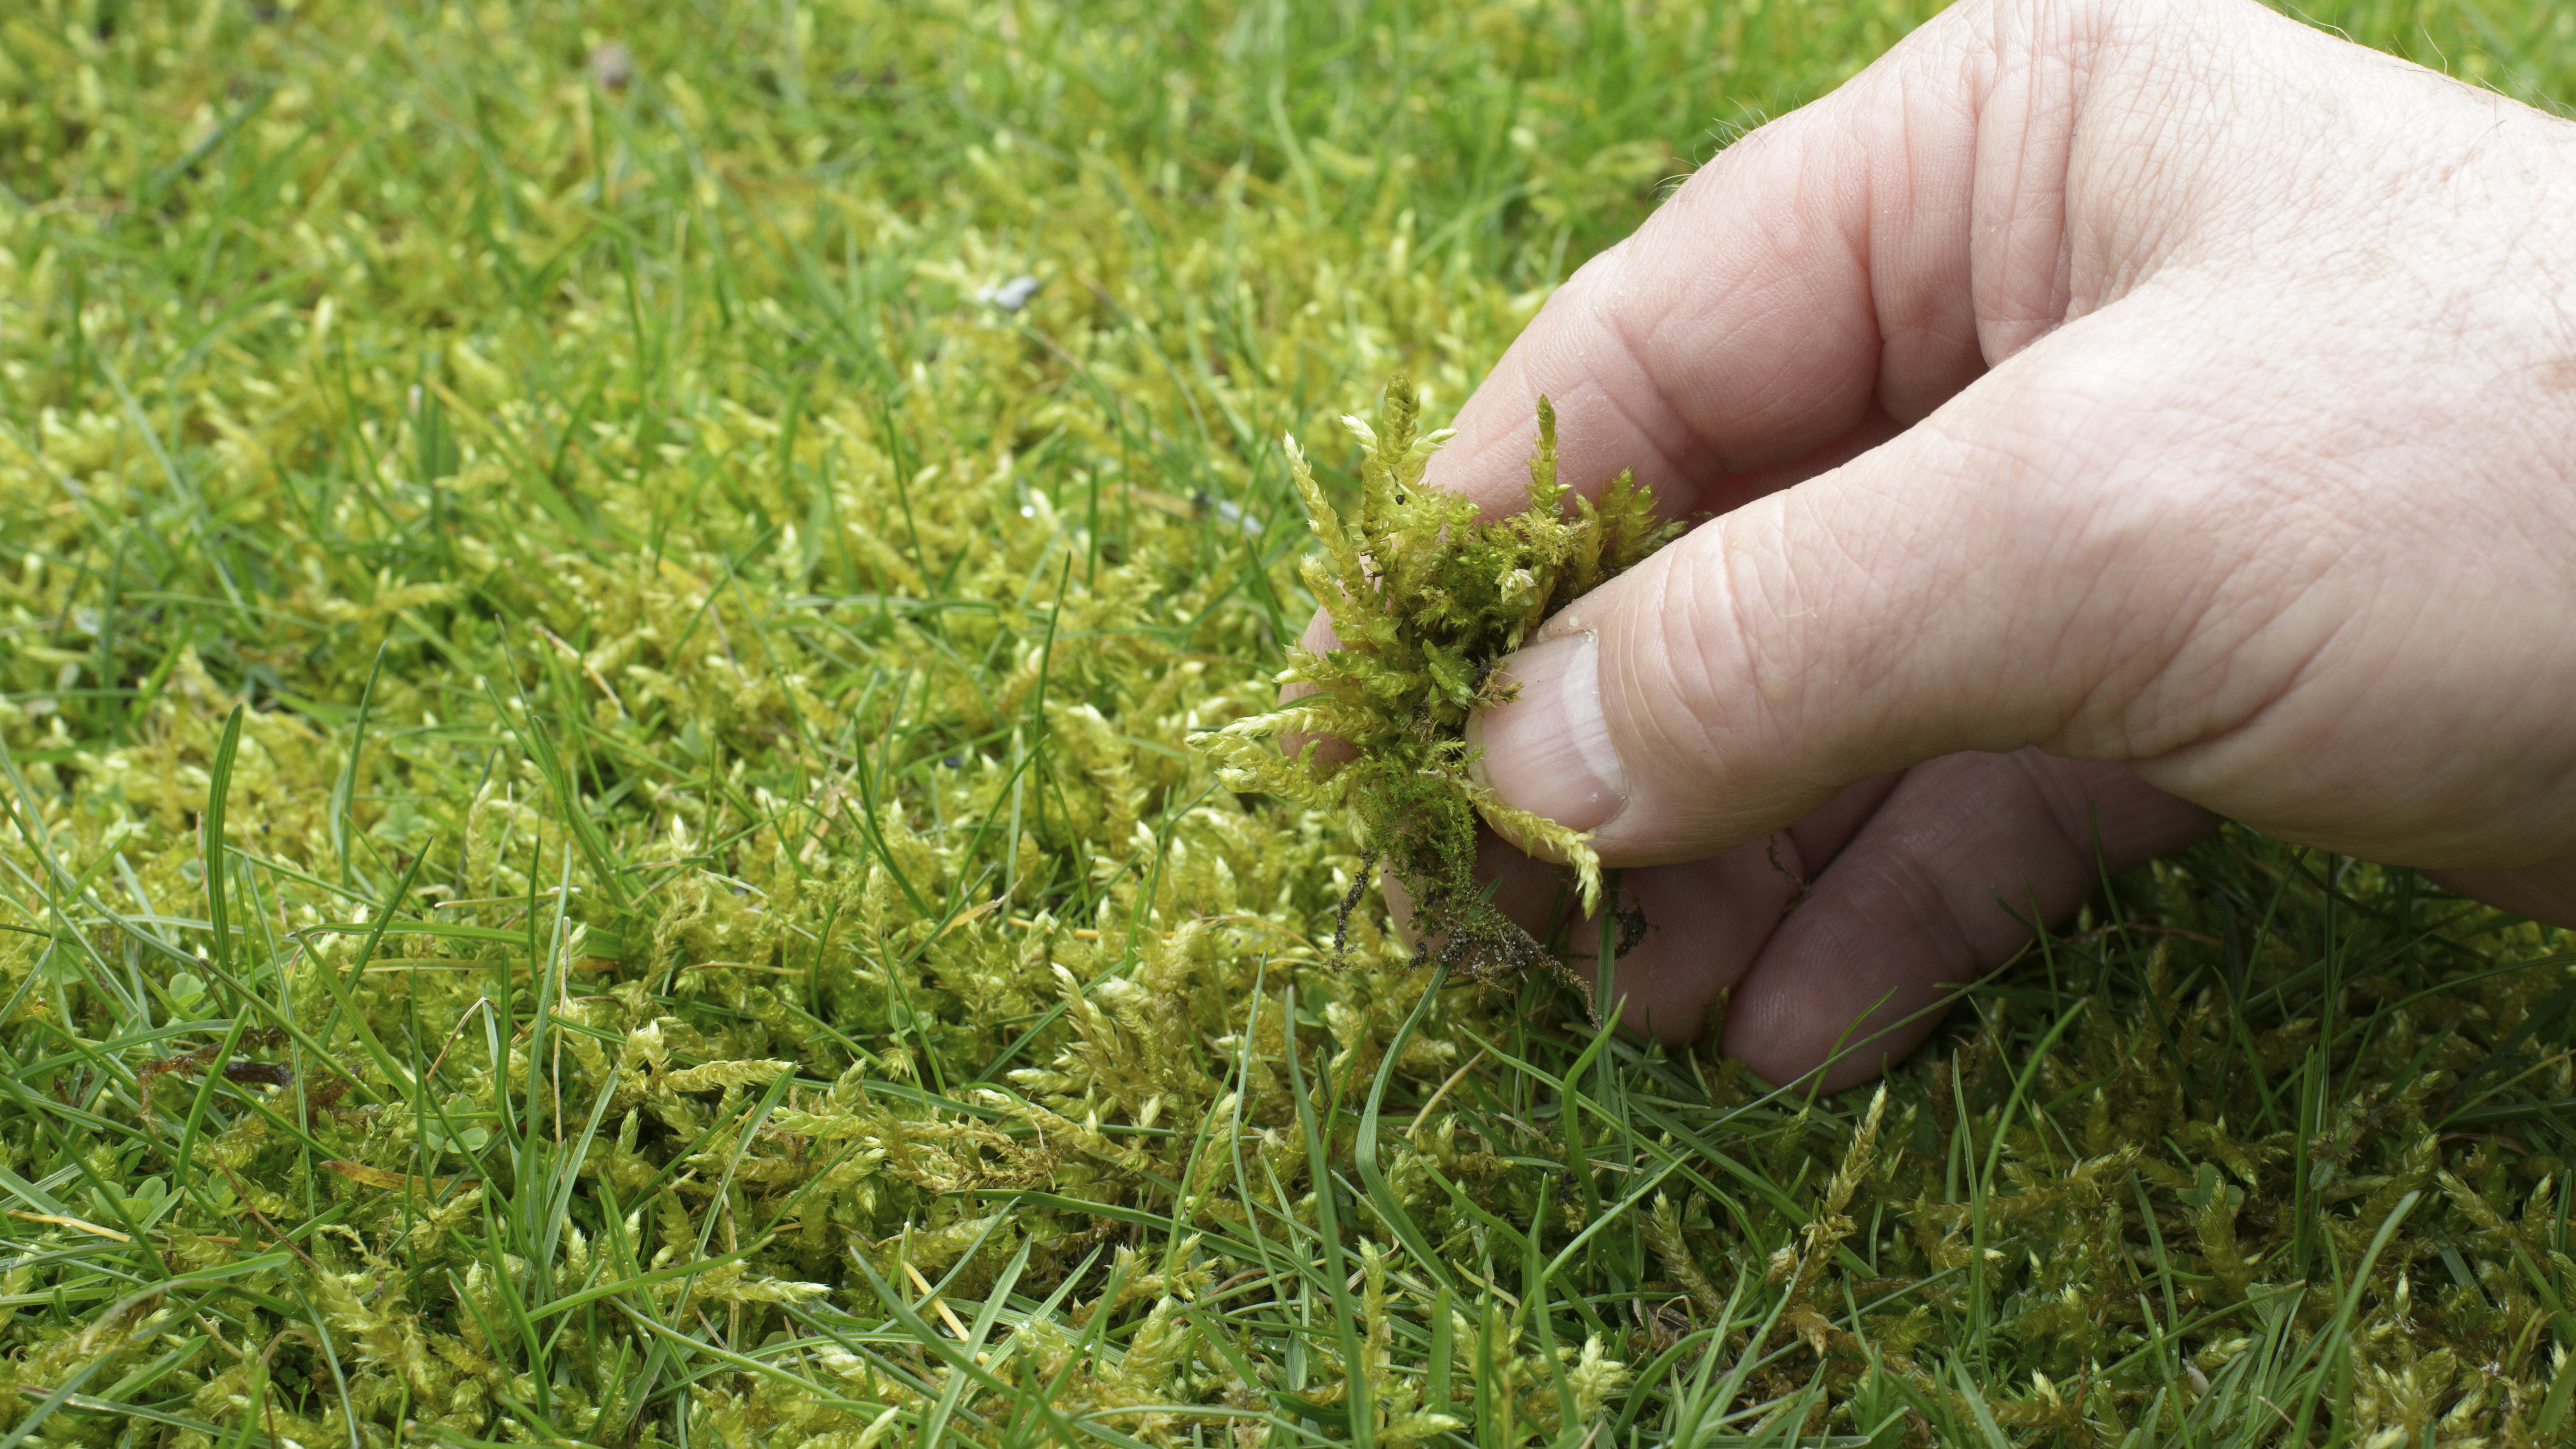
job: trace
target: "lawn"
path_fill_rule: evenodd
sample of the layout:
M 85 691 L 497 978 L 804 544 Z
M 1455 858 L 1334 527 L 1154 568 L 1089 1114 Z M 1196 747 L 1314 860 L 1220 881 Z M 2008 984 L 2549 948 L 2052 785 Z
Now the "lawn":
M 1335 424 L 1407 372 L 1445 419 L 1549 290 L 1732 137 L 1849 77 L 1933 7 L 1821 0 L 1169 4 L 8 0 L 0 15 L 0 1189 L 0 1446 L 445 1444 L 2104 1445 L 2555 1443 L 2576 1430 L 2576 943 L 2385 870 L 2235 832 L 2105 887 L 1878 1087 L 1813 1099 L 1601 1032 L 1553 976 L 1431 987 L 1365 892 L 1334 943 L 1363 856 L 1341 814 L 1229 789 L 1188 737 L 1261 710 L 1312 603 L 1296 566 L 1310 539 L 1278 440 L 1297 434 L 1333 497 L 1352 494 L 1361 455 Z M 2576 16 L 2537 0 L 2329 6 L 2308 18 L 2530 100 L 2576 99 Z

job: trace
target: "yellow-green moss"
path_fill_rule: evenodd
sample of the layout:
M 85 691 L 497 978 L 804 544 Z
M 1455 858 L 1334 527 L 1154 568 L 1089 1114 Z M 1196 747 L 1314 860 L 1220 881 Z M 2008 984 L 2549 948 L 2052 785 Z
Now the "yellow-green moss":
M 1401 377 L 1389 384 L 1378 428 L 1348 415 L 1341 422 L 1364 446 L 1360 498 L 1348 523 L 1338 515 L 1292 437 L 1285 445 L 1291 473 L 1323 551 L 1304 563 L 1305 583 L 1330 616 L 1339 644 L 1321 653 L 1296 645 L 1279 683 L 1306 691 L 1280 709 L 1193 737 L 1238 789 L 1264 789 L 1319 808 L 1347 806 L 1369 852 L 1407 890 L 1421 946 L 1416 955 L 1483 979 L 1552 963 L 1549 949 L 1491 905 L 1473 873 L 1479 816 L 1567 862 L 1585 910 L 1598 909 L 1602 886 L 1599 861 L 1585 835 L 1503 803 L 1473 777 L 1463 727 L 1472 709 L 1509 702 L 1518 688 L 1494 669 L 1546 617 L 1679 536 L 1680 525 L 1656 519 L 1651 495 L 1624 472 L 1588 499 L 1557 478 L 1556 418 L 1541 397 L 1526 508 L 1489 522 L 1466 497 L 1423 486 L 1425 464 L 1449 434 L 1418 432 L 1418 397 Z M 1325 765 L 1316 758 L 1326 738 L 1348 745 L 1354 758 Z M 1294 760 L 1278 759 L 1272 742 L 1306 736 Z
M 2569 1423 L 2571 1002 L 2563 940 L 2384 872 L 2235 834 L 2112 885 L 1872 1096 L 1779 1098 L 1724 1063 L 1603 1038 L 1549 980 L 1474 983 L 1434 999 L 1367 901 L 1334 968 L 1336 913 L 1366 872 L 1345 810 L 1233 790 L 1187 741 L 1269 711 L 1309 595 L 1299 486 L 1274 440 L 1354 412 L 1398 369 L 1453 408 L 1567 267 L 1634 225 L 1716 116 L 1743 123 L 1851 75 L 1927 5 L 1264 7 L 353 5 L 24 0 L 0 18 L 0 1056 L 0 1415 L 31 1444 L 918 1443 L 1674 1442 L 1702 1431 L 1870 1435 L 1873 1443 L 2551 1442 Z M 2432 7 L 2334 14 L 2362 34 L 2504 56 L 2563 93 L 2576 57 L 2550 16 Z M 1376 457 L 1317 447 L 1310 492 L 1367 530 L 1366 477 L 1414 456 L 1382 425 Z

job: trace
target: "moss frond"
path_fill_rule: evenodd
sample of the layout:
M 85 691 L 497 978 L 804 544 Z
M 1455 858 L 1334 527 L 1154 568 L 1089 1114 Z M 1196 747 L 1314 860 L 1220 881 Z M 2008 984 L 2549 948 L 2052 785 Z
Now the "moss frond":
M 1422 957 L 1486 979 L 1547 961 L 1542 945 L 1490 904 L 1473 876 L 1478 814 L 1511 839 L 1563 857 L 1587 911 L 1599 909 L 1603 877 L 1587 835 L 1504 804 L 1476 780 L 1462 731 L 1471 710 L 1509 701 L 1518 687 L 1499 682 L 1494 667 L 1554 611 L 1656 551 L 1681 531 L 1654 513 L 1652 493 L 1625 471 L 1591 500 L 1558 478 L 1557 424 L 1552 405 L 1541 398 L 1525 508 L 1501 519 L 1485 520 L 1474 501 L 1422 485 L 1428 461 L 1451 433 L 1419 431 L 1420 397 L 1401 376 L 1388 383 L 1378 424 L 1347 415 L 1340 422 L 1362 447 L 1359 508 L 1347 518 L 1332 507 L 1293 436 L 1283 444 L 1290 472 L 1322 549 L 1303 563 L 1304 577 L 1332 619 L 1340 647 L 1320 653 L 1298 647 L 1279 682 L 1315 691 L 1271 712 L 1192 737 L 1238 789 L 1257 788 L 1308 803 L 1346 801 L 1359 836 L 1412 898 Z M 1320 734 L 1345 739 L 1359 757 L 1338 767 L 1321 766 L 1311 743 L 1287 759 L 1254 744 Z

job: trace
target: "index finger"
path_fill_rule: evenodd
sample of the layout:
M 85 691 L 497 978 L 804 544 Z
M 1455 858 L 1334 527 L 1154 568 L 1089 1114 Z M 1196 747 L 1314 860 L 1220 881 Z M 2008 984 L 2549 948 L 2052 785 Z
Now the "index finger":
M 1849 460 L 1918 419 L 2064 315 L 2062 195 L 2077 67 L 2032 55 L 2004 65 L 2007 50 L 2084 54 L 2074 35 L 2103 7 L 1975 4 L 1945 12 L 1836 92 L 1750 134 L 1712 159 L 1632 236 L 1586 263 L 1550 300 L 1458 415 L 1456 440 L 1433 461 L 1430 479 L 1503 513 L 1521 502 L 1536 400 L 1548 396 L 1560 421 L 1560 476 L 1588 491 L 1625 468 L 1651 487 L 1667 515 L 1715 514 Z M 2035 93 L 1988 104 L 1999 72 Z

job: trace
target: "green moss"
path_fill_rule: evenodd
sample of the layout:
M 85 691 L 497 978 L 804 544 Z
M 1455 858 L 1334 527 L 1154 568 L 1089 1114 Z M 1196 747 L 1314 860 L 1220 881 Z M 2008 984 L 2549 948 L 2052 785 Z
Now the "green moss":
M 2571 1422 L 2576 1054 L 2566 937 L 2442 895 L 2414 877 L 2234 833 L 2126 878 L 1989 982 L 1876 1094 L 1771 1094 L 1728 1063 L 1605 1036 L 1548 976 L 1489 979 L 1430 997 L 1371 899 L 1349 781 L 1331 805 L 1231 790 L 1189 739 L 1275 710 L 1284 646 L 1345 571 L 1303 583 L 1305 501 L 1274 440 L 1348 410 L 1399 367 L 1454 406 L 1569 266 L 1638 223 L 1710 114 L 1742 120 L 1838 83 L 1930 5 L 1165 7 L 828 0 L 691 7 L 22 2 L 0 13 L 0 1141 L 0 1416 L 25 1445 L 964 1444 L 1644 1444 L 1829 1434 L 1890 1444 L 2557 1443 Z M 2576 64 L 2551 15 L 2435 6 L 2333 14 L 2363 35 L 2503 55 L 2563 93 Z M 1388 715 L 1460 707 L 1429 686 Z
M 1462 730 L 1471 710 L 1512 700 L 1518 686 L 1494 670 L 1550 614 L 1643 559 L 1681 532 L 1655 517 L 1652 496 L 1625 471 L 1589 499 L 1558 480 L 1556 422 L 1548 400 L 1540 398 L 1526 508 L 1490 521 L 1470 499 L 1422 486 L 1427 461 L 1449 434 L 1418 431 L 1419 403 L 1407 379 L 1390 382 L 1377 428 L 1351 416 L 1341 421 L 1364 448 L 1358 506 L 1347 523 L 1336 513 L 1292 437 L 1284 448 L 1321 551 L 1303 564 L 1304 581 L 1330 615 L 1340 645 L 1321 654 L 1296 646 L 1279 681 L 1299 696 L 1284 707 L 1192 740 L 1226 765 L 1228 782 L 1324 807 L 1347 805 L 1363 842 L 1410 896 L 1421 958 L 1485 979 L 1554 962 L 1545 947 L 1494 907 L 1473 875 L 1479 814 L 1515 840 L 1567 862 L 1585 911 L 1598 909 L 1603 879 L 1587 836 L 1503 804 L 1477 780 Z M 1355 758 L 1321 763 L 1319 736 L 1346 742 Z M 1296 758 L 1281 762 L 1265 742 L 1303 736 Z

